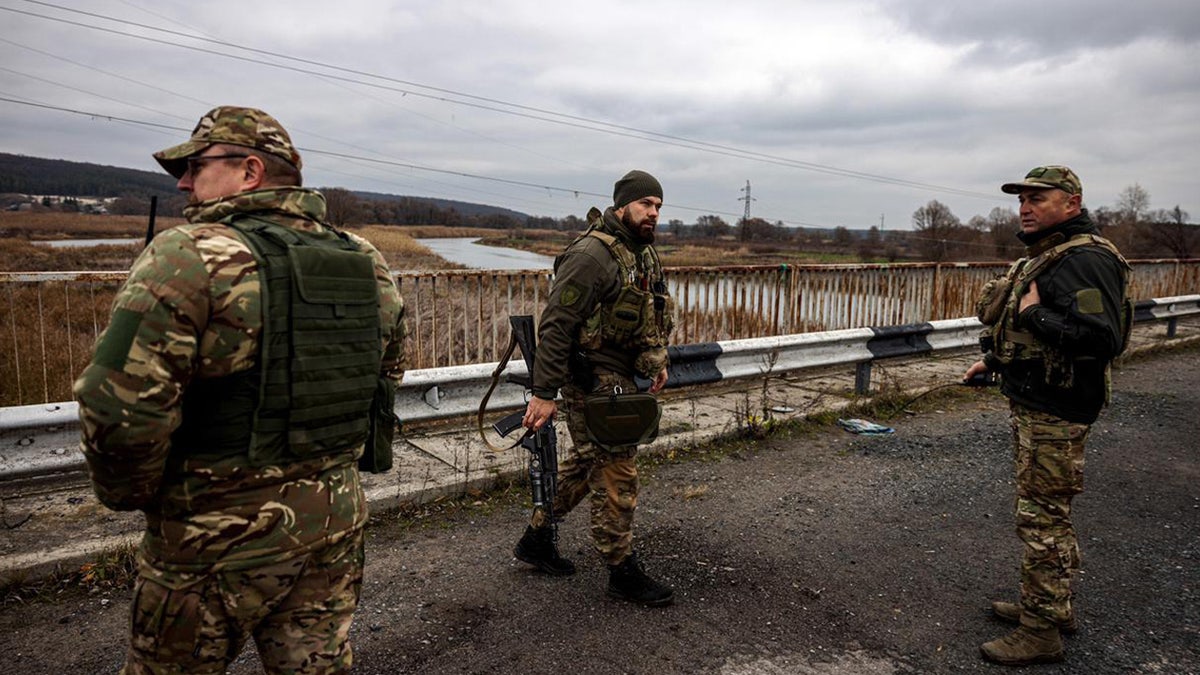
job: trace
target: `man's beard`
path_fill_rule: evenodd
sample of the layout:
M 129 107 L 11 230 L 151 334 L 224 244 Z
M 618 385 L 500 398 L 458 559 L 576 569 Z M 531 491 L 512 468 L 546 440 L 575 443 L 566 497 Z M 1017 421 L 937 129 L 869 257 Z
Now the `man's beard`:
M 649 225 L 643 229 L 642 225 L 634 221 L 630 213 L 626 212 L 621 217 L 622 223 L 638 242 L 644 244 L 653 244 L 655 239 L 654 225 Z

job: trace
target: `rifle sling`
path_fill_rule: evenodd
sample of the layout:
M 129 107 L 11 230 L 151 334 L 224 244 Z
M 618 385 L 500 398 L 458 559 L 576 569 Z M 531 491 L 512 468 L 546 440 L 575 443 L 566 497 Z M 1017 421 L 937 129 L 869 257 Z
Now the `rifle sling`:
M 488 401 L 499 382 L 500 376 L 508 363 L 517 345 L 517 339 L 514 331 L 506 350 L 492 374 L 492 378 L 489 387 L 481 401 L 477 414 L 477 428 L 480 437 L 488 448 L 494 452 L 504 452 L 516 448 L 535 432 L 529 429 L 512 444 L 506 447 L 494 445 L 486 437 L 484 430 L 484 415 Z

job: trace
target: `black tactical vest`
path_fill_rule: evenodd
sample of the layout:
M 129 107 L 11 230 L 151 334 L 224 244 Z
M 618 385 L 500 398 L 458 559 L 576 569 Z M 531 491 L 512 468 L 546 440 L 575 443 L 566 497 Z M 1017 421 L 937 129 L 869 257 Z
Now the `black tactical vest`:
M 329 230 L 310 232 L 289 228 L 252 217 L 234 216 L 221 221 L 239 231 L 259 264 L 263 324 L 256 367 L 222 378 L 192 380 L 184 396 L 182 425 L 172 436 L 172 458 L 218 459 L 247 453 L 251 466 L 263 466 L 352 451 L 367 439 L 368 413 L 379 376 L 382 354 L 378 291 L 372 258 L 339 233 Z

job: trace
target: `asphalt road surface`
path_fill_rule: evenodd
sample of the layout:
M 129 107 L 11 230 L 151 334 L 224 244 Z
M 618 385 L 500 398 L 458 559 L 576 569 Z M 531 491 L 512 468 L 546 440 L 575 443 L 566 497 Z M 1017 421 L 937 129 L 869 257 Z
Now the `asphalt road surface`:
M 967 392 L 951 402 L 913 404 L 920 412 L 891 421 L 895 435 L 863 438 L 834 429 L 747 444 L 731 454 L 644 466 L 635 541 L 649 572 L 676 588 L 676 604 L 664 609 L 645 609 L 605 597 L 606 569 L 588 547 L 586 512 L 581 507 L 562 524 L 562 550 L 580 569 L 570 578 L 543 577 L 510 558 L 526 517 L 521 498 L 501 496 L 410 526 L 385 513 L 375 518 L 368 539 L 366 580 L 353 634 L 356 673 L 593 673 L 850 674 L 1012 672 L 980 660 L 978 645 L 1009 630 L 986 614 L 990 599 L 1016 597 L 1019 545 L 1012 526 L 1011 454 L 1005 402 L 992 390 Z M 1085 493 L 1075 500 L 1075 519 L 1083 551 L 1083 572 L 1076 590 L 1080 632 L 1066 639 L 1066 662 L 1037 668 L 1038 673 L 1200 673 L 1200 393 L 1200 353 L 1193 348 L 1129 363 L 1116 373 L 1114 402 L 1093 428 L 1088 444 Z M 56 602 L 4 607 L 0 617 L 0 667 L 11 673 L 115 673 L 127 639 L 128 592 L 107 594 L 68 593 Z M 251 646 L 230 672 L 259 672 Z

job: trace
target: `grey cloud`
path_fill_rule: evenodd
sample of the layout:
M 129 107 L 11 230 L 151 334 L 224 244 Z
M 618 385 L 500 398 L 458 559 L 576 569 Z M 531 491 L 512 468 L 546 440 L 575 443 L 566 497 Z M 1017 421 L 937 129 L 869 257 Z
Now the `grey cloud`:
M 1164 40 L 1189 44 L 1200 42 L 1200 7 L 1192 0 L 1151 0 L 1129 1 L 1063 0 L 1048 2 L 1037 0 L 1015 0 L 1008 2 L 947 2 L 943 0 L 913 0 L 906 2 L 882 2 L 879 9 L 906 29 L 935 42 L 953 45 L 972 45 L 971 59 L 985 61 L 1026 61 L 1069 55 L 1081 50 L 1118 47 L 1142 40 Z

